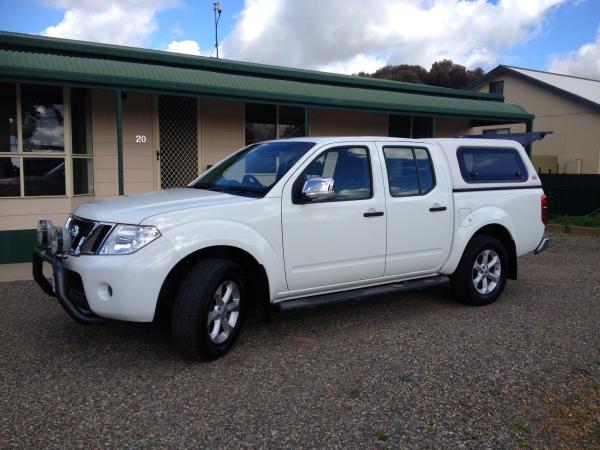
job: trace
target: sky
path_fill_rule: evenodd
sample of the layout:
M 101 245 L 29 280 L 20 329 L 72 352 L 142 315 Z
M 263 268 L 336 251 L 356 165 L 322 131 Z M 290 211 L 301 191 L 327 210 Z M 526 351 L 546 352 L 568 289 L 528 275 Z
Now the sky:
M 487 71 L 499 64 L 504 64 L 600 79 L 600 0 L 222 0 L 219 27 L 219 54 L 222 58 L 342 73 L 371 72 L 386 64 L 419 64 L 428 69 L 434 61 L 447 58 L 470 68 L 480 66 Z M 214 57 L 215 47 L 213 0 L 0 0 L 0 30 L 134 46 Z

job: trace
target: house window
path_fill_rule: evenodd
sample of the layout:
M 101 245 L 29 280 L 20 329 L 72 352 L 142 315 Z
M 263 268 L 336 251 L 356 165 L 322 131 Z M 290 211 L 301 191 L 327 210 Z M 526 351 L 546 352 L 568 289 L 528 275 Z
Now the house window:
M 4 100 L 0 106 L 0 197 L 57 196 L 87 194 L 93 192 L 91 144 L 89 143 L 90 131 L 88 97 L 87 91 L 83 89 L 72 89 L 60 87 L 13 83 L 0 83 L 0 92 Z M 64 139 L 69 132 L 71 139 Z
M 414 116 L 413 119 L 413 130 L 412 137 L 415 139 L 420 139 L 433 137 L 433 117 L 426 117 Z
M 390 115 L 389 118 L 389 136 L 391 137 L 412 138 L 412 116 Z
M 398 137 L 420 139 L 433 137 L 433 117 L 423 116 L 412 116 L 390 115 L 389 118 L 389 126 L 388 133 L 390 137 Z
M 247 103 L 245 106 L 245 141 L 247 145 L 268 140 L 294 137 L 305 136 L 305 109 L 300 107 L 283 106 Z
M 63 91 L 62 87 L 54 86 L 20 85 L 23 145 L 23 152 L 64 152 L 64 114 Z
M 489 129 L 483 130 L 482 134 L 484 135 L 501 134 L 510 134 L 510 128 L 499 128 L 495 129 Z
M 0 103 L 0 152 L 17 152 L 17 121 L 16 94 L 15 85 L 7 83 L 0 83 L 0 97 L 3 99 Z
M 489 93 L 501 95 L 503 95 L 504 91 L 504 83 L 503 79 L 498 81 L 494 81 L 489 83 Z

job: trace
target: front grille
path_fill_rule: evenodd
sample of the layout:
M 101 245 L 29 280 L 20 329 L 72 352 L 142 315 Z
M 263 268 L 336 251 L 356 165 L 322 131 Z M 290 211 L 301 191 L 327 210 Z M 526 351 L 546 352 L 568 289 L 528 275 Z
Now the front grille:
M 89 255 L 96 254 L 99 250 L 103 242 L 110 232 L 114 224 L 110 224 L 92 221 L 80 218 L 73 215 L 67 221 L 66 226 L 71 236 L 71 247 L 68 253 L 75 256 L 84 254 Z

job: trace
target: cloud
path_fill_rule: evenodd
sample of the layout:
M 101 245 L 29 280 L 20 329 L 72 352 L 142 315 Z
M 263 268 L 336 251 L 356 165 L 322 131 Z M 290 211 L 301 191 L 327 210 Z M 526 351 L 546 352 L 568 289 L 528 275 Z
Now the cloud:
M 570 52 L 564 55 L 552 55 L 550 59 L 549 71 L 554 72 L 596 79 L 600 80 L 600 29 L 599 27 L 595 42 L 585 44 L 575 51 Z
M 43 31 L 42 35 L 125 45 L 140 46 L 145 44 L 148 38 L 158 27 L 156 13 L 162 9 L 166 9 L 177 4 L 175 0 L 50 0 L 45 3 L 57 8 L 66 9 L 63 20 L 56 25 L 50 26 Z
M 471 67 L 481 65 L 488 68 L 497 63 L 502 51 L 531 39 L 542 29 L 544 21 L 555 8 L 568 0 L 502 0 L 495 2 L 487 0 L 333 0 L 316 2 L 312 0 L 246 0 L 235 27 L 222 43 L 223 56 L 228 58 L 305 68 L 340 71 L 347 73 L 372 70 L 373 64 L 420 64 L 427 67 L 436 60 L 448 58 Z
M 202 55 L 199 45 L 196 41 L 192 40 L 184 40 L 182 41 L 172 41 L 168 46 L 166 50 L 170 52 L 182 53 L 186 54 L 197 55 Z
M 372 73 L 382 66 L 386 65 L 386 59 L 378 58 L 380 57 L 364 54 L 359 54 L 347 60 L 334 62 L 320 66 L 319 69 L 326 72 L 343 73 L 357 73 L 363 71 L 368 73 Z

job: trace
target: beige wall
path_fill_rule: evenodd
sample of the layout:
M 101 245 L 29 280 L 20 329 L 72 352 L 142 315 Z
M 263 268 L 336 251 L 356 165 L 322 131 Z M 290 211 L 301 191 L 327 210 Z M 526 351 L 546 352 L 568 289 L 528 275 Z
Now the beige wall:
M 454 137 L 458 135 L 462 135 L 470 133 L 470 119 L 455 118 L 451 118 L 437 117 L 435 126 L 436 130 L 435 137 L 443 138 Z
M 314 108 L 310 110 L 309 119 L 309 134 L 312 136 L 388 136 L 388 115 L 385 114 L 329 109 Z
M 207 165 L 214 165 L 231 153 L 245 145 L 244 112 L 244 104 L 240 102 L 233 102 L 201 99 L 199 104 L 201 125 L 199 130 L 200 136 L 200 148 L 201 152 L 199 160 L 201 168 L 200 172 L 206 170 Z
M 517 103 L 535 115 L 534 131 L 551 131 L 555 133 L 549 136 L 533 145 L 533 155 L 557 156 L 560 172 L 575 172 L 579 166 L 582 173 L 600 173 L 600 113 L 589 107 L 566 96 L 555 93 L 549 89 L 544 88 L 510 74 L 504 74 L 488 81 L 504 80 L 504 93 L 507 103 Z M 525 131 L 524 125 L 510 127 L 513 132 Z M 483 92 L 489 91 L 487 82 L 478 89 Z M 482 127 L 486 129 L 503 127 Z

